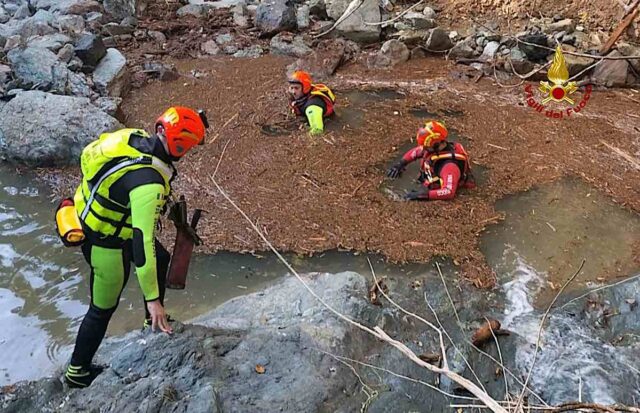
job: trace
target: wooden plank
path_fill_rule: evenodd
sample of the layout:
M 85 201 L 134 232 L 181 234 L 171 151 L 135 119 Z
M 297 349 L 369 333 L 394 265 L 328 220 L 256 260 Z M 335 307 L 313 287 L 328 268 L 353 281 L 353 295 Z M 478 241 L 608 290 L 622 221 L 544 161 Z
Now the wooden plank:
M 640 1 L 636 0 L 634 4 L 630 7 L 628 13 L 618 26 L 614 31 L 608 41 L 604 44 L 600 50 L 600 54 L 603 55 L 607 54 L 622 34 L 636 17 L 640 11 L 640 8 L 638 8 Z

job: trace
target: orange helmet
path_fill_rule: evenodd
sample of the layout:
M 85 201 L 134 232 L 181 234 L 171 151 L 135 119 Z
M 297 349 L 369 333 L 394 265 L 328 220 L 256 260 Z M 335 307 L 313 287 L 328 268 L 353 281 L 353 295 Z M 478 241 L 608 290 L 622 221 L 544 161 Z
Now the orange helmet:
M 205 129 L 209 127 L 204 111 L 200 110 L 196 111 L 190 108 L 178 106 L 173 106 L 166 110 L 156 121 L 156 132 L 159 125 L 162 126 L 164 135 L 166 139 L 170 155 L 178 158 L 182 156 L 195 145 L 200 145 L 204 144 Z
M 302 86 L 302 90 L 304 94 L 310 93 L 312 85 L 312 81 L 311 77 L 309 73 L 304 71 L 295 71 L 290 77 L 288 81 L 290 83 L 299 84 Z
M 417 132 L 416 137 L 417 144 L 426 148 L 432 147 L 435 144 L 445 141 L 447 137 L 448 132 L 445 126 L 442 122 L 436 121 L 429 121 L 425 123 L 424 127 L 420 127 Z

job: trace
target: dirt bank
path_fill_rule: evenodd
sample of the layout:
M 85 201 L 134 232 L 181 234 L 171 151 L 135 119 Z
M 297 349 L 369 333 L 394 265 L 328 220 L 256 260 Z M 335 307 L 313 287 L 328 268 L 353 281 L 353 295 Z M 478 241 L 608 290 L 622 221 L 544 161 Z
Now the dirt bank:
M 285 65 L 291 60 L 269 56 L 253 60 L 223 58 L 174 61 L 183 77 L 173 82 L 153 83 L 131 94 L 123 104 L 127 125 L 148 125 L 166 105 L 177 103 L 207 108 L 214 127 L 207 144 L 178 166 L 182 173 L 176 191 L 187 194 L 193 205 L 209 211 L 202 223 L 203 253 L 224 249 L 236 251 L 261 251 L 266 247 L 217 191 L 209 179 L 226 144 L 226 151 L 217 173 L 218 182 L 281 250 L 309 253 L 337 248 L 379 252 L 396 261 L 425 261 L 436 255 L 450 255 L 461 264 L 462 273 L 479 285 L 490 285 L 493 276 L 478 248 L 478 234 L 498 216 L 493 206 L 498 198 L 571 174 L 577 175 L 631 210 L 640 211 L 640 171 L 614 151 L 616 147 L 632 155 L 640 152 L 640 105 L 635 91 L 594 91 L 585 110 L 567 119 L 552 120 L 525 105 L 524 85 L 510 88 L 498 87 L 492 80 L 470 81 L 456 68 L 439 59 L 414 60 L 393 71 L 371 71 L 356 65 L 344 67 L 330 84 L 337 89 L 340 109 L 349 114 L 350 101 L 344 98 L 346 90 L 392 88 L 406 95 L 403 99 L 374 101 L 362 108 L 363 120 L 354 128 L 338 115 L 338 125 L 324 139 L 312 139 L 303 131 L 295 131 L 284 137 L 261 134 L 261 125 L 286 119 L 286 98 L 283 93 Z M 380 191 L 386 163 L 401 155 L 397 148 L 411 139 L 420 119 L 409 114 L 409 109 L 418 107 L 437 114 L 469 141 L 467 145 L 475 164 L 486 167 L 486 182 L 473 191 L 465 191 L 452 202 L 409 203 L 393 201 Z M 197 79 L 190 74 L 195 70 L 205 75 Z

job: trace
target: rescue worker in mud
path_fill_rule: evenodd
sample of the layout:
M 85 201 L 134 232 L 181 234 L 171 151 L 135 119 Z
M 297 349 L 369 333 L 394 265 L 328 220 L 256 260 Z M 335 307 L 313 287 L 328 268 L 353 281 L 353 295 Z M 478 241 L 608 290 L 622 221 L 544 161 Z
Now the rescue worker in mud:
M 475 187 L 471 173 L 468 153 L 460 143 L 447 141 L 448 132 L 443 122 L 433 121 L 427 121 L 424 126 L 418 129 L 416 137 L 417 146 L 405 153 L 401 160 L 391 167 L 387 172 L 387 176 L 393 179 L 398 178 L 404 170 L 407 164 L 419 159 L 421 160 L 421 173 L 418 179 L 422 186 L 420 190 L 413 190 L 405 195 L 405 200 L 449 200 L 455 197 L 457 189 L 462 187 L 469 188 Z
M 203 144 L 208 123 L 203 112 L 176 106 L 165 111 L 156 121 L 155 134 L 151 136 L 141 129 L 126 129 L 104 134 L 84 148 L 81 158 L 82 181 L 74 197 L 75 207 L 85 235 L 82 252 L 90 267 L 90 306 L 79 328 L 74 350 L 64 378 L 70 387 L 87 387 L 104 368 L 92 364 L 93 358 L 105 334 L 108 324 L 118 305 L 122 291 L 128 280 L 132 262 L 144 297 L 145 309 L 144 327 L 172 334 L 172 329 L 164 308 L 165 281 L 171 255 L 154 236 L 158 221 L 171 191 L 171 184 L 177 173 L 173 163 L 179 160 L 194 146 Z
M 323 133 L 324 129 L 324 118 L 331 116 L 334 112 L 335 95 L 325 84 L 313 84 L 311 77 L 306 71 L 295 71 L 288 79 L 289 104 L 293 113 L 298 116 L 305 116 L 309 126 L 311 135 L 319 135 Z

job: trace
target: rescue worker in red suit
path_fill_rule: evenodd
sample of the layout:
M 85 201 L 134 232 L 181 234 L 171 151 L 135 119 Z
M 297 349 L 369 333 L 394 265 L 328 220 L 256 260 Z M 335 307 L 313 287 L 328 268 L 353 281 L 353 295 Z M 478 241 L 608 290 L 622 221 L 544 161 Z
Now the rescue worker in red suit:
M 313 84 L 309 73 L 302 71 L 296 71 L 288 78 L 289 105 L 293 113 L 298 116 L 304 116 L 310 128 L 309 133 L 312 135 L 319 135 L 323 133 L 324 129 L 324 118 L 331 116 L 334 112 L 335 95 L 325 84 Z
M 417 146 L 404 154 L 403 158 L 387 171 L 387 176 L 393 179 L 399 178 L 408 163 L 421 159 L 421 173 L 418 179 L 422 186 L 421 190 L 413 190 L 405 195 L 405 200 L 449 200 L 454 198 L 459 187 L 471 188 L 475 187 L 471 174 L 468 154 L 460 143 L 447 141 L 448 132 L 444 124 L 437 121 L 427 121 L 425 126 L 418 129 L 416 137 Z

